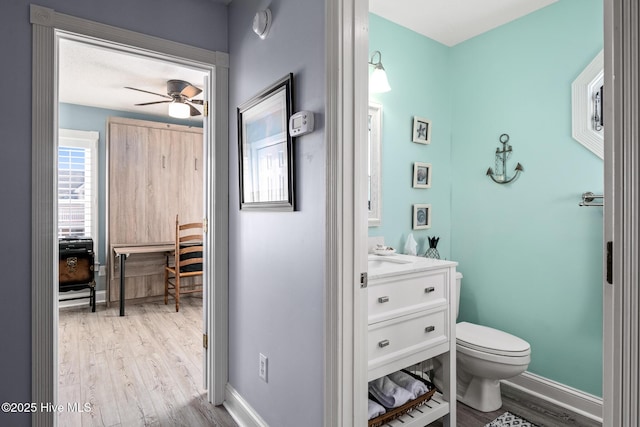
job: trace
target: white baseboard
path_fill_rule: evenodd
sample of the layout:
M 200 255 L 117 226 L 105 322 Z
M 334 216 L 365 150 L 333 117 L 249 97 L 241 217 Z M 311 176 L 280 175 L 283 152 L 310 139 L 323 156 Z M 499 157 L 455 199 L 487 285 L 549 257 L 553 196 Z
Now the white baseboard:
M 61 298 L 76 297 L 86 296 L 88 299 L 82 299 L 62 301 L 58 302 L 58 308 L 64 308 L 80 306 L 84 305 L 89 306 L 89 300 L 88 298 L 90 291 L 87 289 L 77 291 L 71 291 L 60 293 L 59 296 Z M 100 291 L 96 291 L 96 304 L 106 302 L 106 293 L 105 289 Z
M 268 425 L 259 415 L 233 387 L 228 384 L 227 383 L 225 391 L 225 401 L 222 403 L 237 424 L 241 427 L 268 427 Z
M 526 393 L 545 400 L 591 419 L 602 423 L 603 403 L 602 398 L 592 395 L 554 381 L 529 372 L 528 371 L 518 376 L 501 382 L 506 385 L 520 390 Z

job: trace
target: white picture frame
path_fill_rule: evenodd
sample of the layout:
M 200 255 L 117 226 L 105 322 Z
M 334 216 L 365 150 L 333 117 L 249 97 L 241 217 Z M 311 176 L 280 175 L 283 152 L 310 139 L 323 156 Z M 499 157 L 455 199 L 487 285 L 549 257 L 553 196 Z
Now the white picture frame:
M 414 162 L 413 171 L 413 188 L 418 188 L 422 189 L 431 188 L 432 165 L 430 163 L 418 162 Z
M 431 204 L 413 204 L 413 229 L 418 230 L 431 228 Z
M 424 118 L 414 116 L 413 120 L 413 124 L 412 141 L 415 143 L 426 144 L 430 144 L 431 140 L 431 135 L 432 127 L 431 120 Z

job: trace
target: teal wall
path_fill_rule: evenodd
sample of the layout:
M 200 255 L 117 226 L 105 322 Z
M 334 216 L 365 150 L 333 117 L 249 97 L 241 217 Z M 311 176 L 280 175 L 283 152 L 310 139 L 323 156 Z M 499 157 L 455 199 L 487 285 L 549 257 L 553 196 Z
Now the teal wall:
M 198 121 L 192 122 L 188 120 L 175 119 L 170 117 L 160 118 L 151 115 L 107 109 L 63 103 L 59 103 L 59 128 L 87 131 L 95 131 L 99 132 L 98 153 L 98 178 L 99 182 L 98 191 L 98 205 L 99 215 L 98 244 L 95 249 L 98 262 L 102 265 L 106 265 L 106 240 L 105 236 L 106 212 L 106 125 L 109 117 L 123 117 L 135 119 L 202 127 L 202 123 Z M 98 277 L 96 286 L 98 290 L 107 289 L 103 277 Z
M 381 166 L 382 172 L 382 226 L 369 227 L 369 236 L 384 236 L 386 244 L 403 251 L 407 236 L 412 232 L 418 244 L 418 253 L 423 254 L 428 248 L 427 236 L 440 236 L 438 249 L 442 258 L 450 258 L 451 236 L 451 100 L 449 48 L 439 43 L 371 14 L 370 23 L 369 52 L 380 51 L 392 91 L 381 94 L 372 94 L 370 99 L 383 105 Z M 412 188 L 413 166 L 415 161 L 432 163 L 432 184 L 430 189 L 416 189 Z M 432 205 L 431 221 L 432 227 L 426 230 L 412 230 L 412 205 L 417 203 L 428 203 Z M 412 142 L 412 128 L 414 115 L 432 120 L 431 144 L 427 145 Z
M 438 90 L 422 97 L 428 108 L 432 108 L 431 99 L 449 98 L 449 105 L 441 104 L 443 114 L 450 114 L 442 123 L 434 119 L 434 130 L 449 124 L 451 137 L 441 143 L 450 147 L 450 156 L 433 157 L 435 189 L 440 178 L 436 171 L 448 175 L 444 180 L 449 184 L 450 200 L 434 201 L 434 212 L 445 207 L 450 213 L 450 257 L 459 262 L 458 268 L 464 275 L 459 319 L 490 326 L 512 333 L 528 341 L 532 347 L 530 372 L 597 396 L 602 396 L 602 208 L 579 208 L 580 195 L 586 191 L 603 192 L 603 162 L 571 137 L 571 83 L 603 47 L 602 0 L 561 0 L 552 5 L 448 49 L 438 59 L 446 58 L 445 70 L 432 59 L 421 73 L 443 75 Z M 519 161 L 526 170 L 515 183 L 503 186 L 493 183 L 484 173 L 494 165 L 494 153 L 501 133 L 510 134 L 514 151 L 508 165 L 510 171 Z M 419 35 L 372 15 L 370 51 L 376 49 L 377 32 L 394 41 Z M 421 81 L 405 77 L 391 82 L 393 90 L 382 99 L 386 126 L 395 105 L 403 104 L 404 91 Z M 395 43 L 382 53 L 388 74 L 411 67 L 414 59 L 396 63 L 392 49 L 416 53 L 413 44 Z M 386 229 L 381 231 L 387 241 L 402 238 L 398 229 Z M 383 221 L 404 221 L 401 215 L 394 219 L 391 212 L 383 210 Z M 409 196 L 394 202 L 408 207 L 413 201 Z M 390 162 L 403 157 L 394 151 Z M 395 136 L 385 133 L 385 143 Z

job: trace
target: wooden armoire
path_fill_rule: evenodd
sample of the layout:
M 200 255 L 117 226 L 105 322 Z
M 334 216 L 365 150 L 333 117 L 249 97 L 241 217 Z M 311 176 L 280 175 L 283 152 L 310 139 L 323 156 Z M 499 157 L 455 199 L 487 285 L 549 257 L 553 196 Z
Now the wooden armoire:
M 113 254 L 112 245 L 139 245 L 173 242 L 175 233 L 175 219 L 178 214 L 181 222 L 201 222 L 203 217 L 203 187 L 204 173 L 202 128 L 180 125 L 115 117 L 109 117 L 107 135 L 108 166 L 107 235 L 109 253 Z M 163 277 L 166 258 L 163 254 L 140 254 L 127 260 L 125 299 L 163 295 Z M 108 286 L 108 301 L 119 300 L 119 277 L 117 259 L 110 255 Z

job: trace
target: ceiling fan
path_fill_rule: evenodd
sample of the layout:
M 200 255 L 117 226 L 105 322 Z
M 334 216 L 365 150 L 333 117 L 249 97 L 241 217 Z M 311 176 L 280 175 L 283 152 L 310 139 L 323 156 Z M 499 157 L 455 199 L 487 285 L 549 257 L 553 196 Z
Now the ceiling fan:
M 183 80 L 167 80 L 167 93 L 166 95 L 131 87 L 124 87 L 127 89 L 138 91 L 166 98 L 166 100 L 134 104 L 137 106 L 143 106 L 164 103 L 169 103 L 169 115 L 178 118 L 187 118 L 190 116 L 197 116 L 202 114 L 194 105 L 203 105 L 203 100 L 193 98 L 202 92 L 202 90 Z

